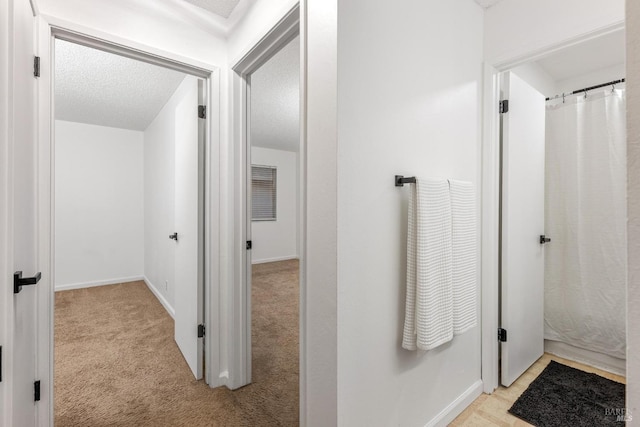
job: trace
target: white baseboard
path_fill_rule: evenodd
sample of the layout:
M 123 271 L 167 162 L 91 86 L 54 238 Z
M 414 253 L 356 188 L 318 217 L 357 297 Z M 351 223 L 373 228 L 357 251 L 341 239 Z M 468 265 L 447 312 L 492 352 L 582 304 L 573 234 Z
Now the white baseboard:
M 76 283 L 71 284 L 59 285 L 55 285 L 55 292 L 70 290 L 109 285 L 125 283 L 130 282 L 143 280 L 145 278 L 142 276 L 133 276 L 121 278 L 109 279 L 97 281 Z
M 272 258 L 268 258 L 256 260 L 252 260 L 252 264 L 258 264 L 274 262 L 290 260 L 296 259 L 300 258 L 296 255 L 292 255 L 290 256 L 278 257 Z
M 600 353 L 576 347 L 566 343 L 550 340 L 544 340 L 544 348 L 545 352 L 567 359 L 588 365 L 622 376 L 626 376 L 626 360 Z
M 146 276 L 142 278 L 149 289 L 156 297 L 163 306 L 170 316 L 175 319 L 175 310 L 168 302 L 165 298 L 158 290 L 149 280 Z
M 482 394 L 483 384 L 481 380 L 478 380 L 472 385 L 454 401 L 444 409 L 435 417 L 431 421 L 424 426 L 426 427 L 435 427 L 446 426 L 465 410 L 476 398 Z

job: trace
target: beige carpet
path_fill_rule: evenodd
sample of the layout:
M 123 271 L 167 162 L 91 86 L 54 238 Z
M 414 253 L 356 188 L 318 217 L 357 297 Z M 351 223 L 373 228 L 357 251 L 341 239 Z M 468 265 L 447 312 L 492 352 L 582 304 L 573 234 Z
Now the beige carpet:
M 253 328 L 253 384 L 232 392 L 223 387 L 211 389 L 201 381 L 195 381 L 173 339 L 174 322 L 143 282 L 136 282 L 55 293 L 55 423 L 57 427 L 73 426 L 298 426 L 298 371 L 298 261 L 254 265 L 252 298 Z

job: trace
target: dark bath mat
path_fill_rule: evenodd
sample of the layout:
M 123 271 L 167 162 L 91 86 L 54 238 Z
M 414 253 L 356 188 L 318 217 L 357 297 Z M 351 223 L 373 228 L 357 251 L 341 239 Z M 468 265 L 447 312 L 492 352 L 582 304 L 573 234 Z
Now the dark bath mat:
M 509 410 L 510 413 L 537 427 L 566 427 L 623 426 L 625 401 L 625 385 L 620 383 L 555 362 L 551 361 L 541 374 L 535 379 Z

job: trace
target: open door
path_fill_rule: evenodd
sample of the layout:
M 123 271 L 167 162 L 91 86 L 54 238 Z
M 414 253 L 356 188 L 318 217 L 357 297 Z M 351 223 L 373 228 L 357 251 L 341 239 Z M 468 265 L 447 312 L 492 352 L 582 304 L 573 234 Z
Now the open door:
M 540 236 L 544 234 L 545 142 L 545 97 L 512 73 L 504 73 L 501 96 L 509 103 L 503 103 L 501 108 L 502 136 L 501 237 L 501 302 L 501 384 L 508 387 L 543 354 L 544 344 L 543 330 L 544 326 L 544 254 Z
M 200 114 L 198 107 L 199 93 L 199 81 L 195 77 L 187 76 L 191 81 L 189 92 L 176 108 L 175 125 L 175 232 L 173 236 L 175 241 L 175 340 L 196 379 L 203 378 L 203 297 L 203 213 L 204 133 L 204 126 L 199 126 Z

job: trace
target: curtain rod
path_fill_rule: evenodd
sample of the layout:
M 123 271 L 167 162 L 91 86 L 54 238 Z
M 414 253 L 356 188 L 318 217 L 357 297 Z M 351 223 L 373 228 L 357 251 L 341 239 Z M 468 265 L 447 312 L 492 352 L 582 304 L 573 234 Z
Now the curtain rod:
M 577 90 L 569 93 L 565 93 L 555 96 L 551 98 L 546 98 L 546 101 L 559 98 L 577 94 L 584 93 L 588 91 L 617 84 L 625 82 L 625 77 L 621 79 L 615 80 L 610 82 Z

